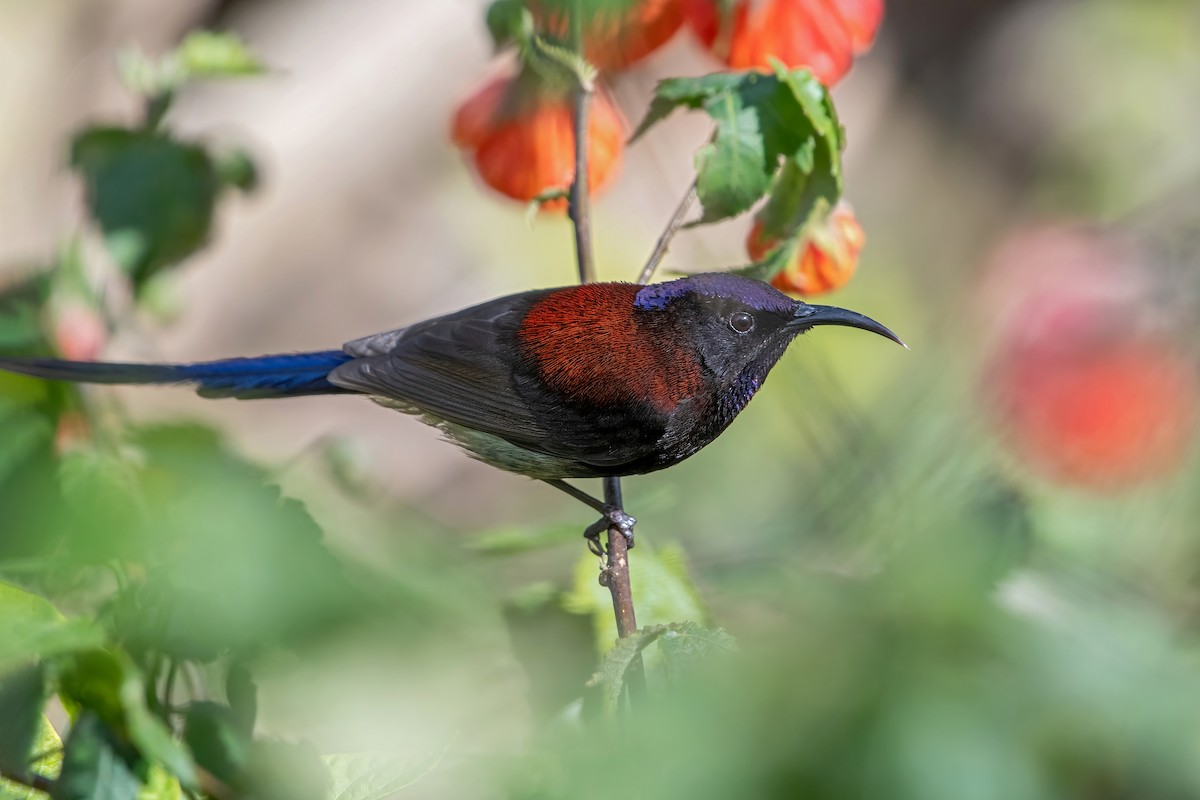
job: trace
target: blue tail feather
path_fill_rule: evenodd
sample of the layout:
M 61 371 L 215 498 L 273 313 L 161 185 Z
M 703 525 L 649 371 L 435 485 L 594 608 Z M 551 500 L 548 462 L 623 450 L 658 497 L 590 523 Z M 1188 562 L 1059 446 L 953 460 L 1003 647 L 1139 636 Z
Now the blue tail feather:
M 292 397 L 308 395 L 342 393 L 348 391 L 330 383 L 326 377 L 334 368 L 354 358 L 341 350 L 272 355 L 189 364 L 142 364 L 82 362 L 53 359 L 21 358 L 0 359 L 0 369 L 50 380 L 107 384 L 193 384 L 202 396 L 246 399 Z

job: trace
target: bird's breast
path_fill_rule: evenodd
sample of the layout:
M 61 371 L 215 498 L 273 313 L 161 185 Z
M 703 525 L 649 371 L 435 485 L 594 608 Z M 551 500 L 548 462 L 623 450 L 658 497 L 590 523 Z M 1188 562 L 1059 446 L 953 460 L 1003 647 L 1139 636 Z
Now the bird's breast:
M 571 403 L 604 409 L 649 408 L 665 416 L 703 390 L 703 371 L 692 348 L 672 327 L 664 314 L 640 311 L 633 306 L 639 286 L 606 284 L 574 287 L 549 294 L 532 305 L 517 331 L 521 346 L 547 389 Z

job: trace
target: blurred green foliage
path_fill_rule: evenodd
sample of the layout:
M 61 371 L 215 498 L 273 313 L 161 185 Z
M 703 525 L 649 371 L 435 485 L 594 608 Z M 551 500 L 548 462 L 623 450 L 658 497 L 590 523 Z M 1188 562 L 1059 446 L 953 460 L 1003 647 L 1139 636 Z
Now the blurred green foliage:
M 716 125 L 712 140 L 696 154 L 696 191 L 704 213 L 695 224 L 713 223 L 743 214 L 765 197 L 769 197 L 760 214 L 767 239 L 778 243 L 762 261 L 742 269 L 741 274 L 768 281 L 784 268 L 812 221 L 829 213 L 843 192 L 841 154 L 846 141 L 829 92 L 807 69 L 790 70 L 777 61 L 773 75 L 754 72 L 717 73 L 697 78 L 674 78 L 659 82 L 649 109 L 632 138 L 636 140 L 678 108 L 703 109 Z
M 0 800 L 42 798 L 32 775 L 52 782 L 51 798 L 178 800 L 191 791 L 218 798 L 382 800 L 389 797 L 908 798 L 923 800 L 1176 799 L 1200 796 L 1200 636 L 1196 627 L 1197 465 L 1167 484 L 1116 497 L 1084 497 L 1039 483 L 998 457 L 966 387 L 974 375 L 961 341 L 928 341 L 900 366 L 846 337 L 806 341 L 727 437 L 667 476 L 630 481 L 641 524 L 631 569 L 641 631 L 617 644 L 609 595 L 573 524 L 537 522 L 460 535 L 355 484 L 361 475 L 330 473 L 303 503 L 217 432 L 196 424 L 135 425 L 113 410 L 105 395 L 0 373 L 0 773 Z M 239 43 L 203 34 L 160 63 L 126 61 L 126 78 L 148 101 L 143 126 L 90 128 L 77 138 L 74 164 L 87 185 L 90 216 L 135 295 L 156 272 L 173 269 L 207 241 L 222 187 L 254 184 L 254 162 L 176 137 L 163 118 L 183 79 L 261 72 Z M 79 250 L 68 247 L 54 265 L 0 291 L 0 353 L 53 354 L 46 310 L 79 272 Z M 785 173 L 756 182 L 804 193 L 820 147 L 833 147 L 836 116 L 811 115 L 771 152 Z M 346 715 L 354 721 L 319 743 L 301 740 L 326 720 Z M 747 99 L 717 86 L 735 129 Z M 356 526 L 381 533 L 368 549 L 350 546 Z M 649 482 L 680 487 L 678 495 L 651 503 Z M 69 724 L 61 742 L 46 715 Z M 704 96 L 687 94 L 678 101 L 707 108 Z M 407 733 L 403 748 L 386 734 Z

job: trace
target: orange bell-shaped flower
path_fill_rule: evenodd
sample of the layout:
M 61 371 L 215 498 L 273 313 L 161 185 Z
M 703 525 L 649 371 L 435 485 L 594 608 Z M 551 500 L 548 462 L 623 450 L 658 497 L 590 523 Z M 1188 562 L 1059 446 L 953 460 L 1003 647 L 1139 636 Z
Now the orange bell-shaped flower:
M 593 12 L 583 25 L 583 46 L 586 59 L 601 70 L 617 70 L 626 68 L 650 54 L 667 42 L 682 27 L 684 20 L 683 0 L 634 0 L 627 7 L 615 9 L 602 8 Z M 530 0 L 529 7 L 539 28 L 560 39 L 566 39 L 570 32 L 571 0 Z
M 472 158 L 477 173 L 486 185 L 513 199 L 528 202 L 548 191 L 568 189 L 574 178 L 574 135 L 570 92 L 541 82 L 534 73 L 528 71 L 515 75 L 502 75 L 481 86 L 457 109 L 452 122 L 452 141 Z M 600 192 L 617 172 L 628 130 L 624 118 L 604 89 L 597 89 L 590 109 L 588 129 L 588 194 Z M 566 200 L 545 202 L 543 209 L 565 210 Z
M 786 267 L 773 278 L 772 285 L 783 291 L 808 296 L 823 294 L 845 285 L 855 273 L 859 255 L 865 243 L 865 234 L 848 203 L 839 203 L 824 221 L 811 226 L 807 239 L 800 243 Z M 747 239 L 747 251 L 752 260 L 760 260 L 778 243 L 764 236 L 761 221 L 756 219 Z
M 730 8 L 718 0 L 686 0 L 686 11 L 689 23 L 702 43 L 733 69 L 769 69 L 772 57 L 792 68 L 808 67 L 825 86 L 832 86 L 849 72 L 854 56 L 867 51 L 873 42 L 884 11 L 883 0 L 735 0 Z

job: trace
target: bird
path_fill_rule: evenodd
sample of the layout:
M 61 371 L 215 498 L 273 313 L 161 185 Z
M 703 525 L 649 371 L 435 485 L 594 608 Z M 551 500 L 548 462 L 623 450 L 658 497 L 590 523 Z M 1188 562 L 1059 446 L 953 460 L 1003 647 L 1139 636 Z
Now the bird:
M 584 532 L 594 553 L 603 554 L 598 535 L 612 524 L 632 543 L 635 518 L 568 483 L 566 479 L 623 477 L 653 472 L 678 464 L 717 439 L 756 394 L 783 353 L 798 336 L 820 325 L 850 326 L 874 333 L 907 347 L 899 337 L 874 319 L 853 311 L 796 300 L 763 282 L 730 273 L 699 273 L 652 285 L 600 282 L 514 293 L 387 332 L 350 341 L 338 349 L 177 364 L 106 363 L 43 358 L 0 357 L 0 369 L 50 380 L 102 384 L 184 384 L 208 398 L 264 399 L 339 394 L 361 394 L 380 404 L 421 418 L 482 463 L 552 484 L 603 515 Z

